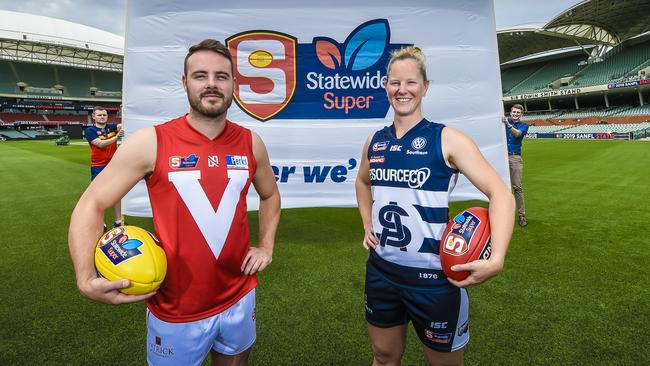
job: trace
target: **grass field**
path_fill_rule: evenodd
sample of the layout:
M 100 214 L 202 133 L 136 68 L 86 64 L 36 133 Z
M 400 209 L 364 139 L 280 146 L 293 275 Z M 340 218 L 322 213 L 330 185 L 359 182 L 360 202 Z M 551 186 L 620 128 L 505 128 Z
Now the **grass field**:
M 466 365 L 650 365 L 650 275 L 650 238 L 647 226 L 650 221 L 650 143 L 609 141 L 529 141 L 524 142 L 524 177 L 529 227 L 515 229 L 504 271 L 499 277 L 471 290 L 471 340 L 466 349 Z M 88 183 L 88 147 L 83 144 L 57 147 L 50 141 L 0 142 L 0 279 L 0 365 L 145 365 L 145 307 L 142 303 L 124 306 L 101 305 L 80 296 L 77 291 L 66 241 L 70 212 Z M 366 253 L 360 245 L 362 231 L 356 209 L 295 209 L 283 211 L 272 265 L 261 275 L 258 293 L 258 341 L 253 352 L 251 365 L 368 365 L 372 361 L 363 310 L 363 281 Z M 403 365 L 424 365 L 416 335 L 411 332 Z M 129 218 L 130 223 L 150 228 L 150 219 Z M 476 203 L 454 203 L 452 212 Z M 249 215 L 256 233 L 256 214 Z

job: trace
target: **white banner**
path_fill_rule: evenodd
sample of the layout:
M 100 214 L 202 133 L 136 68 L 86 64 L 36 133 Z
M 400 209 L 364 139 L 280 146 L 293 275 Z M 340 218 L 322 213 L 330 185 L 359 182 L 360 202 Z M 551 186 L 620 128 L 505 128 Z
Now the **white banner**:
M 492 0 L 433 1 L 331 0 L 326 2 L 239 0 L 235 2 L 167 0 L 129 1 L 124 72 L 124 123 L 127 136 L 140 128 L 164 122 L 188 112 L 187 98 L 181 84 L 184 58 L 189 47 L 209 37 L 226 43 L 233 53 L 236 78 L 235 99 L 227 118 L 259 133 L 267 146 L 282 198 L 282 207 L 348 207 L 356 205 L 354 185 L 364 141 L 372 132 L 392 123 L 392 111 L 381 83 L 391 51 L 406 45 L 418 45 L 428 58 L 428 74 L 431 84 L 423 103 L 423 112 L 427 119 L 461 129 L 472 138 L 505 182 L 509 182 L 504 130 L 500 121 L 502 114 L 498 57 Z M 145 185 L 141 182 L 123 201 L 123 210 L 127 215 L 151 216 Z M 452 200 L 485 199 L 464 177 L 452 194 Z M 248 205 L 252 211 L 258 208 L 257 194 L 251 188 Z

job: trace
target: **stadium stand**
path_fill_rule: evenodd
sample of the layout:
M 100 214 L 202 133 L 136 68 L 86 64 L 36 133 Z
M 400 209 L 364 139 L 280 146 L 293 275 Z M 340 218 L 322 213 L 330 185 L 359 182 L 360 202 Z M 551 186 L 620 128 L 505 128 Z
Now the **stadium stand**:
M 608 134 L 601 138 L 636 138 L 649 135 L 650 109 L 650 2 L 643 0 L 628 0 L 624 2 L 597 0 L 585 0 L 562 12 L 545 24 L 517 26 L 497 31 L 502 75 L 502 88 L 505 113 L 516 103 L 524 105 L 525 112 L 522 119 L 531 125 L 530 132 L 554 134 L 554 132 Z
M 533 64 L 504 70 L 502 73 L 502 89 L 504 93 L 508 93 L 514 88 L 518 86 L 533 74 L 541 67 L 540 64 Z
M 118 92 L 121 94 L 122 86 L 122 74 L 114 72 L 109 72 L 97 70 L 92 70 L 91 74 L 93 82 L 92 85 L 97 88 L 101 91 Z
M 0 129 L 0 135 L 8 139 L 28 139 L 31 137 L 21 132 L 16 130 L 4 129 Z
M 19 81 L 15 77 L 15 73 L 8 61 L 0 60 L 0 93 L 17 93 L 17 87 L 16 83 Z
M 576 133 L 591 133 L 614 134 L 628 134 L 633 133 L 632 137 L 640 135 L 636 137 L 646 137 L 650 131 L 650 122 L 642 122 L 644 123 L 632 124 L 603 124 L 581 125 L 557 126 L 530 126 L 528 133 L 544 134 L 545 133 L 561 133 L 565 134 Z
M 650 41 L 628 47 L 625 43 L 614 48 L 606 54 L 602 62 L 594 63 L 587 66 L 575 75 L 576 79 L 574 83 L 575 86 L 588 86 L 605 84 L 622 80 L 627 82 L 627 77 L 633 76 L 631 73 L 642 65 L 646 64 L 650 58 Z
M 528 132 L 531 133 L 554 133 L 573 127 L 573 125 L 569 125 L 571 126 L 530 126 Z
M 572 56 L 567 58 L 545 63 L 537 64 L 537 70 L 519 83 L 509 90 L 509 94 L 521 94 L 550 89 L 549 84 L 563 77 L 572 77 L 579 69 L 579 62 L 585 59 L 585 55 L 581 55 L 577 56 Z
M 646 129 L 650 128 L 650 122 L 643 122 L 645 123 L 633 124 L 604 124 L 584 125 L 580 125 L 571 127 L 561 130 L 562 133 L 626 133 L 638 131 L 642 131 Z
M 646 104 L 644 105 L 638 106 L 625 109 L 624 107 L 621 111 L 619 111 L 618 110 L 616 114 L 610 114 L 613 116 L 650 116 L 650 104 Z
M 537 112 L 529 113 L 525 115 L 520 119 L 523 121 L 529 121 L 554 118 L 561 114 L 563 112 L 559 111 L 552 111 L 550 112 Z
M 0 30 L 0 139 L 32 139 L 57 138 L 64 133 L 71 138 L 82 138 L 83 128 L 91 122 L 89 115 L 95 105 L 105 106 L 109 112 L 109 122 L 119 123 L 120 118 L 116 116 L 121 100 L 124 38 L 116 35 L 90 27 L 57 19 L 29 14 L 0 10 L 0 19 L 5 20 Z
M 9 62 L 10 66 L 13 65 L 14 68 L 18 77 L 18 81 L 26 83 L 28 86 L 40 88 L 52 88 L 57 84 L 52 67 L 48 65 L 36 64 L 32 64 L 20 62 Z
M 25 130 L 20 132 L 22 133 L 28 136 L 28 137 L 33 139 L 37 137 L 36 136 L 40 134 L 40 131 L 32 130 Z
M 26 113 L 0 113 L 0 119 L 4 122 L 8 122 L 29 121 L 45 121 L 42 115 L 38 114 Z
M 46 114 L 48 115 L 43 115 L 46 120 L 54 122 L 56 121 L 69 122 L 74 122 L 91 123 L 91 121 L 88 114 L 84 115 L 59 114 Z
M 0 94 L 51 95 L 59 95 L 72 98 L 91 98 L 99 100 L 113 100 L 121 97 L 122 83 L 122 74 L 115 72 L 51 65 L 0 60 Z M 99 93 L 91 95 L 91 88 L 95 88 Z M 18 87 L 18 83 L 24 83 L 22 90 Z M 62 87 L 62 92 L 56 89 L 57 84 Z M 102 95 L 101 91 L 108 92 L 108 95 Z
M 562 88 L 571 88 L 607 84 L 619 81 L 626 81 L 638 79 L 638 71 L 644 67 L 650 65 L 650 39 L 648 41 L 628 47 L 624 44 L 609 51 L 602 62 L 595 62 L 583 67 L 578 64 L 587 58 L 586 55 L 571 56 L 561 59 L 556 59 L 508 68 L 502 72 L 502 89 L 505 95 L 523 94 Z M 551 83 L 563 77 L 568 77 L 572 81 L 556 87 L 550 87 Z
M 85 98 L 90 97 L 91 75 L 89 70 L 75 68 L 61 67 L 57 66 L 59 79 L 60 84 L 64 86 L 64 95 L 68 97 Z

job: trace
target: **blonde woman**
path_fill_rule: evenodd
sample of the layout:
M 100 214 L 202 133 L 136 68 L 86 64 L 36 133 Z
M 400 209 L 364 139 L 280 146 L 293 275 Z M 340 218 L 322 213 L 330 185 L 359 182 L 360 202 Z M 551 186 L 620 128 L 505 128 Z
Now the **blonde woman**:
M 432 365 L 463 365 L 463 347 L 469 342 L 469 305 L 466 287 L 482 283 L 501 272 L 513 227 L 514 199 L 508 188 L 484 158 L 472 140 L 458 130 L 426 120 L 423 116 L 421 103 L 429 87 L 424 53 L 418 47 L 407 47 L 394 52 L 389 62 L 385 88 L 394 113 L 394 123 L 369 136 L 365 144 L 356 186 L 357 200 L 365 231 L 363 245 L 370 253 L 367 263 L 365 297 L 366 316 L 373 354 L 373 365 L 399 365 L 405 346 L 408 321 L 412 322 L 422 344 L 427 361 Z M 491 200 L 489 209 L 493 251 L 490 259 L 455 266 L 452 270 L 472 272 L 468 278 L 460 282 L 447 278 L 441 270 L 439 255 L 439 241 L 449 217 L 448 207 L 449 195 L 460 172 Z

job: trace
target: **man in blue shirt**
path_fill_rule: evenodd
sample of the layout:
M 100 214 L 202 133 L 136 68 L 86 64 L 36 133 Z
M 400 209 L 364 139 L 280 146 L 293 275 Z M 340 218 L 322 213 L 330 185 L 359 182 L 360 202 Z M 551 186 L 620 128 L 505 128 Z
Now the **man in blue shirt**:
M 510 117 L 503 117 L 502 121 L 505 125 L 507 142 L 510 177 L 512 187 L 514 192 L 519 218 L 519 226 L 524 227 L 528 224 L 525 215 L 525 209 L 524 196 L 522 182 L 523 162 L 521 157 L 522 143 L 524 137 L 528 131 L 529 125 L 520 120 L 523 114 L 524 107 L 520 104 L 516 104 L 511 107 Z

